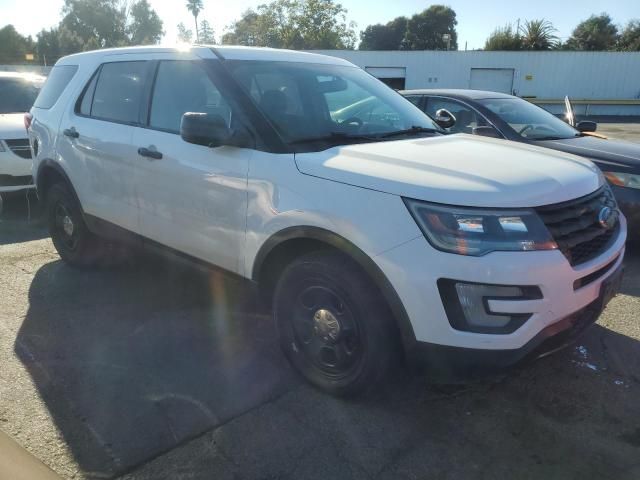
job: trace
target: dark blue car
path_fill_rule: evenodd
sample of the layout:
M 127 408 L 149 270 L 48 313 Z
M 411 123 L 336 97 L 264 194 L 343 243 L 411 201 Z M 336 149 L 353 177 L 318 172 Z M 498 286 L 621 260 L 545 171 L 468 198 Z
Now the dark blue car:
M 521 98 L 495 92 L 472 90 L 438 90 L 427 89 L 400 91 L 405 97 L 444 126 L 454 122 L 448 129 L 451 133 L 467 133 L 522 142 L 575 154 L 589 159 L 599 166 L 610 183 L 620 207 L 627 218 L 630 238 L 640 239 L 640 144 L 607 139 L 594 133 L 597 125 L 590 121 L 577 122 L 574 127 L 541 108 Z M 454 119 L 447 118 L 449 112 Z

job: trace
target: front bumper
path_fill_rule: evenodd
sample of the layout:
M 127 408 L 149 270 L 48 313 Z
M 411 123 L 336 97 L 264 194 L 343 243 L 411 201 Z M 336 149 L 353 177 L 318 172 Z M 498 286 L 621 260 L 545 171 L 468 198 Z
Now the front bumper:
M 0 151 L 0 193 L 17 191 L 25 189 L 34 188 L 31 171 L 32 167 L 32 160 L 20 157 L 12 152 L 3 142 L 2 144 L 4 151 Z
M 588 262 L 572 267 L 560 251 L 496 252 L 480 257 L 449 254 L 434 250 L 422 236 L 375 257 L 376 262 L 390 281 L 404 307 L 415 337 L 415 346 L 425 343 L 436 347 L 488 351 L 487 355 L 502 351 L 510 351 L 515 358 L 539 343 L 541 332 L 554 332 L 568 318 L 598 302 L 603 284 L 615 274 L 622 265 L 625 250 L 626 222 L 622 216 L 619 234 L 607 249 Z M 453 328 L 447 315 L 437 284 L 438 280 L 443 278 L 472 283 L 538 287 L 542 297 L 529 300 L 494 299 L 489 302 L 492 311 L 508 314 L 531 314 L 527 321 L 513 332 L 502 334 L 474 333 Z
M 620 209 L 626 217 L 628 225 L 628 236 L 630 240 L 640 241 L 640 189 L 627 188 L 614 185 L 610 185 Z
M 596 322 L 611 296 L 611 291 L 601 293 L 598 299 L 576 312 L 563 318 L 545 328 L 519 349 L 497 350 L 487 350 L 444 346 L 419 341 L 409 353 L 408 363 L 427 373 L 432 380 L 440 381 L 462 380 L 501 372 L 551 354 L 570 345 L 590 326 Z M 617 283 L 623 274 L 621 265 L 608 278 Z

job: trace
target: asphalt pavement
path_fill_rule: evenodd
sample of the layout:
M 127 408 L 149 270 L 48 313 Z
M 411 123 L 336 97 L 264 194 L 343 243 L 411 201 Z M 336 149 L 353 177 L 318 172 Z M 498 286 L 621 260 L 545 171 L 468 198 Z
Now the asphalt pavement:
M 0 221 L 0 428 L 64 478 L 183 479 L 299 479 L 313 478 L 412 479 L 638 479 L 640 474 L 640 248 L 628 252 L 623 286 L 596 324 L 572 347 L 501 377 L 457 385 L 435 385 L 421 377 L 399 372 L 384 390 L 366 399 L 345 401 L 327 396 L 301 382 L 280 354 L 271 317 L 259 307 L 254 290 L 238 280 L 145 253 L 130 264 L 114 270 L 76 271 L 61 262 L 40 223 L 28 220 L 25 199 L 12 198 Z

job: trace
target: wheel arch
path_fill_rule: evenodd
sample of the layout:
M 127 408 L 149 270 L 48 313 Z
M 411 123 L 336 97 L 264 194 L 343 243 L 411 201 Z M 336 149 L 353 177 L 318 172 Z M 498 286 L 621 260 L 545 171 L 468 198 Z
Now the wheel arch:
M 333 249 L 347 255 L 356 262 L 371 279 L 385 300 L 395 320 L 405 356 L 416 346 L 416 338 L 412 325 L 402 302 L 395 289 L 377 264 L 364 252 L 354 244 L 345 238 L 335 233 L 320 227 L 306 226 L 286 228 L 274 234 L 261 246 L 254 260 L 251 279 L 258 284 L 270 303 L 276 279 L 288 263 L 298 256 L 313 251 L 321 249 Z
M 60 182 L 64 183 L 69 189 L 75 200 L 81 205 L 79 198 L 68 175 L 60 164 L 51 159 L 46 159 L 41 161 L 37 171 L 36 180 L 36 190 L 41 200 L 46 200 L 46 192 L 49 187 L 54 184 Z

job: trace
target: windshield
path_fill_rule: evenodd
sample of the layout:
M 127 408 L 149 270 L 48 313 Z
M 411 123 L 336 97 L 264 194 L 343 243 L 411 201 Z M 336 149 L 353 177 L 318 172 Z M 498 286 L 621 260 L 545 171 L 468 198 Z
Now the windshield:
M 31 108 L 37 96 L 41 86 L 40 83 L 17 77 L 11 78 L 0 78 L 0 114 L 15 113 L 21 113 L 28 112 Z
M 411 103 L 381 82 L 357 67 L 288 62 L 237 61 L 228 63 L 237 81 L 241 83 L 259 108 L 279 133 L 285 142 L 293 144 L 315 139 L 338 138 L 345 142 L 350 139 L 369 140 L 378 140 L 392 132 L 403 132 L 407 134 L 423 133 L 425 129 L 442 132 L 440 128 L 426 115 Z
M 578 131 L 542 108 L 536 106 L 525 100 L 517 98 L 501 98 L 497 99 L 482 99 L 477 101 L 497 115 L 504 121 L 518 134 L 522 137 L 531 140 L 541 140 L 571 138 L 579 135 Z

